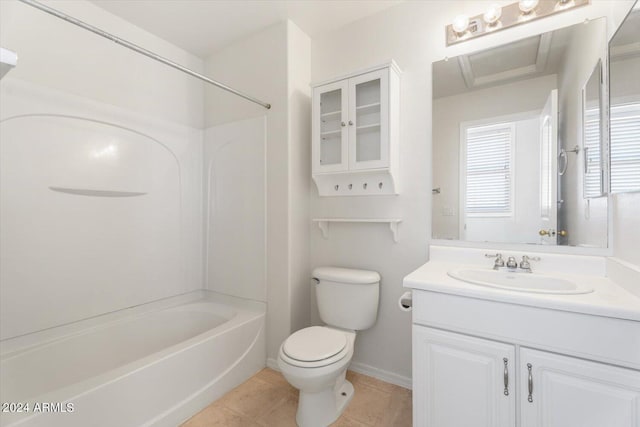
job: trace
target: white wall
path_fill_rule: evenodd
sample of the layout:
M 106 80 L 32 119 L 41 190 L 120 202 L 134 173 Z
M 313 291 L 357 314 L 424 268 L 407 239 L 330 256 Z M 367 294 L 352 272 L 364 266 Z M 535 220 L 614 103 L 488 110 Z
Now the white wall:
M 633 264 L 640 270 L 640 191 L 635 193 L 619 194 L 613 196 L 613 224 L 614 256 Z
M 314 189 L 311 202 L 311 216 L 365 216 L 402 217 L 398 243 L 394 244 L 385 225 L 332 225 L 330 238 L 324 241 L 316 229 L 311 236 L 311 267 L 328 264 L 379 270 L 383 278 L 378 322 L 372 329 L 360 333 L 356 341 L 355 367 L 369 366 L 382 371 L 390 379 L 408 379 L 411 372 L 410 316 L 397 310 L 396 301 L 402 290 L 401 283 L 404 276 L 427 260 L 427 247 L 431 233 L 431 62 L 486 48 L 584 21 L 589 18 L 612 14 L 618 24 L 622 16 L 619 8 L 627 6 L 622 2 L 594 1 L 591 5 L 494 34 L 446 48 L 443 29 L 459 12 L 471 15 L 485 11 L 480 1 L 432 1 L 428 2 L 406 2 L 351 24 L 339 30 L 315 37 L 312 41 L 312 81 L 322 81 L 395 58 L 403 72 L 401 79 L 401 163 L 402 195 L 395 197 L 370 199 L 360 198 L 320 198 Z
M 433 187 L 441 187 L 441 193 L 432 197 L 433 237 L 439 239 L 458 239 L 460 210 L 459 205 L 459 176 L 460 123 L 481 121 L 485 119 L 496 118 L 503 119 L 507 116 L 521 113 L 540 112 L 543 108 L 550 91 L 557 88 L 556 75 L 551 75 L 437 99 L 433 103 L 433 121 L 438 124 L 433 128 Z M 539 153 L 524 149 L 539 147 L 539 139 L 528 144 L 521 139 L 539 135 L 539 130 L 535 128 L 533 134 L 522 129 L 517 131 L 518 143 L 516 169 L 522 177 L 529 176 L 530 159 L 539 157 Z M 526 214 L 532 210 L 527 201 L 537 203 L 539 199 L 539 179 L 534 177 L 526 180 L 516 178 L 517 192 L 515 196 L 519 203 L 518 213 Z M 531 242 L 531 230 L 522 229 L 521 224 L 529 224 L 536 228 L 537 224 L 528 219 L 522 218 L 513 224 L 514 228 L 496 228 L 494 236 L 490 241 L 521 242 Z M 535 200 L 527 200 L 523 193 L 531 195 Z M 452 211 L 453 215 L 446 215 L 444 211 Z M 479 240 L 469 236 L 466 240 Z M 535 173 L 539 175 L 537 162 Z M 537 237 L 537 229 L 534 229 L 534 237 Z M 529 186 L 530 181 L 537 186 Z M 488 240 L 482 238 L 478 241 Z M 522 162 L 525 157 L 527 162 Z
M 207 88 L 206 97 L 205 121 L 209 125 L 266 115 L 267 123 L 266 151 L 267 231 L 266 279 L 267 283 L 267 356 L 274 359 L 283 340 L 296 328 L 307 325 L 308 297 L 308 267 L 305 254 L 308 250 L 308 216 L 306 208 L 310 176 L 309 143 L 309 130 L 310 117 L 307 85 L 308 80 L 309 42 L 305 35 L 291 23 L 283 22 L 234 43 L 206 59 L 206 72 L 223 82 L 272 104 L 272 108 L 268 110 L 216 89 Z
M 205 206 L 205 287 L 211 290 L 238 297 L 266 302 L 266 217 L 265 213 L 266 197 L 265 155 L 266 141 L 266 120 L 263 116 L 211 127 L 205 131 L 203 153 L 204 171 L 204 190 L 203 195 Z
M 0 124 L 2 157 L 1 272 L 0 287 L 2 339 L 43 329 L 200 288 L 202 284 L 201 194 L 202 84 L 160 65 L 25 5 L 5 0 L 0 3 L 1 44 L 19 53 L 19 64 L 0 83 L 0 111 L 3 119 L 30 114 L 50 115 L 9 119 Z M 202 62 L 191 55 L 86 2 L 59 1 L 56 7 L 194 68 L 201 68 Z M 120 198 L 88 197 L 50 191 L 49 186 L 145 192 L 143 196 Z
M 287 28 L 288 105 L 289 138 L 289 236 L 290 240 L 289 251 L 289 299 L 291 306 L 291 322 L 290 331 L 295 331 L 310 325 L 309 301 L 311 291 L 309 262 L 310 246 L 309 198 L 311 186 L 311 91 L 309 86 L 311 73 L 311 39 L 293 23 L 288 21 Z
M 558 74 L 559 94 L 559 124 L 560 132 L 559 139 L 561 146 L 570 151 L 578 144 L 582 150 L 582 90 L 598 61 L 606 62 L 607 48 L 607 40 L 601 36 L 606 33 L 606 19 L 597 19 L 583 25 L 576 26 L 566 51 L 566 56 Z M 561 198 L 565 202 L 560 206 L 558 228 L 568 231 L 567 244 L 572 245 L 585 245 L 599 247 L 606 247 L 608 243 L 608 202 L 607 197 L 588 200 L 583 199 L 583 178 L 584 160 L 583 151 L 577 154 L 569 153 L 567 171 L 561 178 Z
M 1 0 L 0 5 L 0 38 L 2 46 L 18 53 L 18 66 L 10 73 L 15 77 L 138 113 L 201 129 L 203 125 L 203 83 L 193 78 L 82 29 L 15 0 Z M 203 71 L 203 60 L 109 13 L 87 1 L 60 0 L 54 2 L 53 7 L 76 18 L 130 41 L 197 71 Z

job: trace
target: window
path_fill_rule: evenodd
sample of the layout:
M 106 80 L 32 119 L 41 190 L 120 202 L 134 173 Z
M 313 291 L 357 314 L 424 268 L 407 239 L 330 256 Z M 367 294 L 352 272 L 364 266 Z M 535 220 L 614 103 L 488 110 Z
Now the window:
M 464 134 L 463 161 L 465 190 L 464 195 L 465 212 L 467 216 L 512 216 L 513 210 L 513 199 L 512 195 L 513 183 L 512 164 L 515 136 L 515 127 L 513 123 L 502 123 L 482 126 L 467 127 Z
M 632 103 L 611 107 L 610 127 L 611 140 L 610 142 L 611 170 L 611 191 L 615 193 L 622 192 L 636 191 L 640 189 L 640 103 Z

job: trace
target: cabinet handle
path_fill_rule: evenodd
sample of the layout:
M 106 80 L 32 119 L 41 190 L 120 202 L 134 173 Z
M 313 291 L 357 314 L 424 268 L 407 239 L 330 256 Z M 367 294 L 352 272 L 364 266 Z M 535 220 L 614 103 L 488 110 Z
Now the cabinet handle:
M 350 122 L 348 122 L 350 126 L 353 126 L 354 124 L 355 123 L 351 120 L 348 121 Z
M 527 365 L 528 371 L 528 398 L 528 402 L 533 402 L 533 396 L 532 398 L 533 388 L 532 365 L 529 362 Z
M 507 396 L 509 395 L 508 385 L 509 383 L 508 363 L 508 358 L 503 358 L 504 366 L 504 376 L 503 374 L 504 380 L 504 395 Z
M 343 127 L 347 126 L 346 125 L 346 124 L 343 120 L 341 123 L 342 128 Z

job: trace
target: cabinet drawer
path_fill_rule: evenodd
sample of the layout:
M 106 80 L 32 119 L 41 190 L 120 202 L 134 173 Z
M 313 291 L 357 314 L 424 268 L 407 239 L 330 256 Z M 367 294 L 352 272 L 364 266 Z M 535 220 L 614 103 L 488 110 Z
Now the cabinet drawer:
M 640 369 L 640 322 L 512 304 L 427 291 L 413 291 L 413 323 L 450 330 L 530 347 L 538 348 L 636 369 Z

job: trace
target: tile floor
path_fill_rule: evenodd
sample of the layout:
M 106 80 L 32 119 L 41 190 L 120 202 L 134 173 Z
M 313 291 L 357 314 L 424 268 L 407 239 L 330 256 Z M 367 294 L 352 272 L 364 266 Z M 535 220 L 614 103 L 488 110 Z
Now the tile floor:
M 182 427 L 296 427 L 295 416 L 297 405 L 298 391 L 287 383 L 279 372 L 266 368 L 207 407 L 183 424 Z M 337 427 L 412 427 L 412 412 L 411 391 L 367 376 L 348 371 L 346 378 L 354 384 L 355 395 L 344 413 L 332 426 Z

